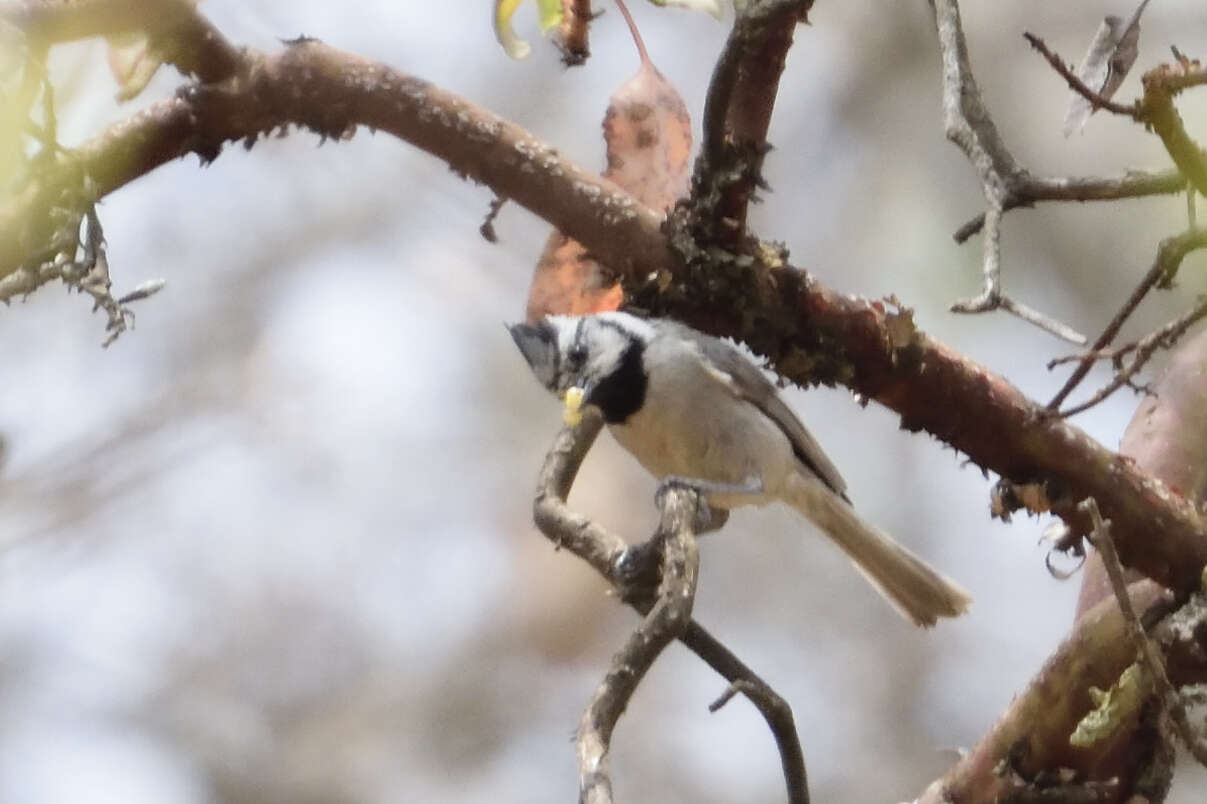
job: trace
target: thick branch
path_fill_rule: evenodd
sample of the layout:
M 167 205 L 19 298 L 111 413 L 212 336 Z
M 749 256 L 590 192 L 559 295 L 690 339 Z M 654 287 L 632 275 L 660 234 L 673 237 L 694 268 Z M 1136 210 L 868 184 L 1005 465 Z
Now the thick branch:
M 761 168 L 766 150 L 766 136 L 788 50 L 791 46 L 797 24 L 805 20 L 813 0 L 761 0 L 742 6 L 737 12 L 733 28 L 715 67 L 706 99 L 703 123 L 703 149 L 696 168 L 694 198 L 710 205 L 709 218 L 714 228 L 716 245 L 731 249 L 744 237 L 748 207 L 755 190 L 762 183 Z
M 1201 368 L 1207 364 L 1207 332 L 1202 332 L 1176 351 L 1155 386 L 1153 395 L 1144 397 L 1121 439 L 1121 451 L 1136 467 L 1159 479 L 1180 495 L 1193 502 L 1207 500 L 1207 374 Z M 1078 608 L 1079 615 L 1112 594 L 1099 556 L 1090 555 L 1083 577 Z M 1113 532 L 1116 544 L 1120 541 L 1116 523 Z
M 272 57 L 247 51 L 238 79 L 216 85 L 199 85 L 184 90 L 174 99 L 158 103 L 82 146 L 61 169 L 40 176 L 35 183 L 0 207 L 0 279 L 40 252 L 53 233 L 53 209 L 78 193 L 84 175 L 100 197 L 171 160 L 192 152 L 206 161 L 215 158 L 227 141 L 254 142 L 257 136 L 295 124 L 334 138 L 348 135 L 359 125 L 390 132 L 448 162 L 456 170 L 491 186 L 497 193 L 523 205 L 566 232 L 607 229 L 608 237 L 592 237 L 591 253 L 614 269 L 642 273 L 671 260 L 665 239 L 659 232 L 662 216 L 640 204 L 614 184 L 575 165 L 519 127 L 444 90 L 380 64 L 310 41 L 295 43 Z
M 78 164 L 102 195 L 189 151 L 212 159 L 225 141 L 249 138 L 293 122 L 335 136 L 361 124 L 390 132 L 446 160 L 454 169 L 483 182 L 545 218 L 625 277 L 630 294 L 646 309 L 677 316 L 713 333 L 738 337 L 773 359 L 783 375 L 798 382 L 841 382 L 899 412 L 906 429 L 925 430 L 969 455 L 976 463 L 1018 483 L 1042 479 L 1068 491 L 1070 500 L 1094 496 L 1113 523 L 1122 561 L 1164 583 L 1186 589 L 1207 561 L 1203 522 L 1194 507 L 1063 421 L 1056 421 L 1000 377 L 903 324 L 903 314 L 886 311 L 884 305 L 840 295 L 769 258 L 764 248 L 731 265 L 709 266 L 710 287 L 700 292 L 689 280 L 693 270 L 674 257 L 659 216 L 610 183 L 573 165 L 523 130 L 447 92 L 389 68 L 313 42 L 294 44 L 272 58 L 247 54 L 248 67 L 238 79 L 213 87 L 203 85 L 139 114 L 80 149 L 77 160 L 49 174 L 0 209 L 0 278 L 37 254 L 50 233 L 51 209 L 79 182 Z M 1062 514 L 1079 521 L 1071 507 Z
M 220 81 L 234 74 L 241 60 L 240 53 L 201 15 L 196 13 L 192 0 L 75 0 L 71 2 L 47 2 L 43 0 L 10 0 L 0 3 L 0 19 L 23 31 L 30 41 L 42 47 L 61 42 L 138 31 L 150 34 L 165 58 L 187 74 L 195 75 L 207 82 Z
M 1031 781 L 1044 769 L 1069 768 L 1084 772 L 1096 761 L 1095 752 L 1071 746 L 1068 737 L 1093 705 L 1087 690 L 1092 686 L 1107 690 L 1135 657 L 1135 647 L 1129 638 L 1128 625 L 1113 599 L 1105 601 L 1081 618 L 1070 636 L 1061 645 L 978 745 L 942 778 L 933 783 L 919 799 L 920 804 L 992 802 L 1008 800 L 1008 795 Z M 1171 611 L 1171 598 L 1150 581 L 1134 585 L 1130 591 L 1134 606 L 1153 617 Z M 1011 762 L 1013 767 L 1002 768 L 1003 761 Z

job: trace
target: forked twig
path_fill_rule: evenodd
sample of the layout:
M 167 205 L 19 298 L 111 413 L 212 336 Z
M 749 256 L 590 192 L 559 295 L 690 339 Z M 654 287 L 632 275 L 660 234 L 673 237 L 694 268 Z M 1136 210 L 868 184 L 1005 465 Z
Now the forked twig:
M 698 554 L 692 525 L 699 502 L 697 492 L 678 487 L 669 489 L 662 499 L 663 509 L 659 529 L 655 535 L 661 554 L 661 577 L 655 601 L 641 624 L 615 656 L 605 678 L 597 688 L 583 714 L 576 736 L 580 773 L 580 801 L 592 804 L 608 804 L 612 801 L 611 784 L 607 759 L 613 730 L 641 680 L 666 645 L 683 634 L 691 620 L 698 570 Z
M 668 640 L 676 637 L 736 687 L 760 710 L 777 740 L 790 804 L 809 804 L 804 760 L 790 707 L 779 695 L 690 617 L 690 599 L 673 601 L 694 589 L 694 548 L 689 537 L 695 509 L 694 494 L 679 494 L 670 489 L 664 497 L 663 523 L 651 543 L 631 549 L 624 540 L 568 508 L 565 501 L 582 460 L 603 425 L 597 416 L 586 415 L 578 427 L 565 427 L 558 435 L 542 469 L 534 506 L 534 520 L 543 533 L 557 546 L 566 548 L 587 562 L 612 584 L 624 601 L 647 617 L 614 660 L 609 672 L 583 716 L 578 743 L 583 801 L 611 801 L 606 759 L 611 730 L 645 670 Z M 657 598 L 634 589 L 634 578 L 660 578 Z
M 1207 247 L 1207 229 L 1191 228 L 1185 232 L 1165 239 L 1161 242 L 1152 266 L 1085 355 L 1081 357 L 1079 366 L 1047 405 L 1048 410 L 1055 411 L 1088 373 L 1095 359 L 1094 355 L 1105 349 L 1112 343 L 1124 324 L 1152 288 L 1157 287 L 1169 287 L 1183 260 L 1190 251 Z M 1049 369 L 1056 364 L 1050 363 Z M 1067 411 L 1062 415 L 1071 415 Z
M 982 268 L 984 286 L 979 296 L 954 303 L 950 309 L 954 312 L 976 313 L 1002 309 L 1059 337 L 1080 345 L 1087 340 L 1069 326 L 1012 299 L 1002 291 L 1000 277 L 1000 222 L 1011 196 L 1012 185 L 1027 179 L 1027 173 L 1007 148 L 985 105 L 973 73 L 956 0 L 936 0 L 933 4 L 935 22 L 943 65 L 942 87 L 945 134 L 964 153 L 978 174 L 987 207 L 983 221 L 984 237 Z
M 1137 341 L 1114 350 L 1092 352 L 1072 357 L 1068 360 L 1081 360 L 1083 366 L 1103 358 L 1112 359 L 1116 365 L 1116 374 L 1109 383 L 1083 402 L 1060 411 L 1060 415 L 1067 417 L 1084 411 L 1102 401 L 1125 385 L 1135 387 L 1132 380 L 1159 349 L 1172 347 L 1194 324 L 1207 316 L 1207 298 L 1202 298 L 1190 311 Z M 1122 365 L 1122 356 L 1129 353 L 1134 355 L 1126 366 Z M 1060 362 L 1068 362 L 1064 357 L 1051 362 L 1050 367 Z

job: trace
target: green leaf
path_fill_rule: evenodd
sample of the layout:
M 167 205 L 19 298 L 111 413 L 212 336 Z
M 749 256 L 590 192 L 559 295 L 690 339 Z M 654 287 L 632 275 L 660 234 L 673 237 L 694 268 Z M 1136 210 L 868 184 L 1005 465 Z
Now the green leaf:
M 1134 663 L 1124 671 L 1109 690 L 1105 691 L 1090 686 L 1089 692 L 1095 708 L 1085 715 L 1069 738 L 1069 744 L 1078 747 L 1089 747 L 1115 733 L 1119 727 L 1137 713 L 1150 693 L 1149 680 L 1138 663 Z
M 516 59 L 526 58 L 531 53 L 531 46 L 516 34 L 511 24 L 511 19 L 522 0 L 495 0 L 494 23 L 496 37 L 509 56 Z M 563 9 L 562 0 L 537 0 L 540 30 L 544 33 L 560 25 L 563 18 Z

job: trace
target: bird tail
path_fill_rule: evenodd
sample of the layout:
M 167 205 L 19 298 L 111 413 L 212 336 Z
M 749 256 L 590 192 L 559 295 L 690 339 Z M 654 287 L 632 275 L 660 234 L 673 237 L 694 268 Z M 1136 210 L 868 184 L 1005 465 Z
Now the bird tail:
M 825 531 L 852 560 L 860 571 L 901 614 L 920 626 L 933 626 L 939 617 L 955 617 L 965 612 L 973 600 L 959 585 L 942 575 L 886 534 L 861 520 L 852 506 L 815 477 L 795 472 L 789 479 L 786 498 L 795 508 Z

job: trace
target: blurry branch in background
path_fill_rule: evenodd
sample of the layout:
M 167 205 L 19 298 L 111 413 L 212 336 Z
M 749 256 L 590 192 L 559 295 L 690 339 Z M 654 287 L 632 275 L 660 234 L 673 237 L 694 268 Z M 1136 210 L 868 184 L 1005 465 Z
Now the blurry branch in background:
M 1066 356 L 1049 362 L 1049 367 L 1067 362 L 1080 361 L 1085 365 L 1095 361 L 1109 359 L 1114 367 L 1115 375 L 1111 381 L 1086 400 L 1059 413 L 1064 416 L 1070 416 L 1088 409 L 1125 385 L 1140 393 L 1150 393 L 1151 389 L 1146 385 L 1137 385 L 1133 378 L 1148 362 L 1158 349 L 1169 349 L 1179 341 L 1191 327 L 1207 315 L 1207 298 L 1201 298 L 1193 308 L 1181 316 L 1142 338 L 1114 349 L 1097 349 L 1085 355 Z M 1131 355 L 1131 362 L 1125 362 L 1124 357 Z
M 662 519 L 658 530 L 648 543 L 631 547 L 616 535 L 569 509 L 566 501 L 582 461 L 603 426 L 598 415 L 586 415 L 579 426 L 564 428 L 558 435 L 542 469 L 534 504 L 534 518 L 541 531 L 559 548 L 567 548 L 609 581 L 624 601 L 644 615 L 645 620 L 613 660 L 611 668 L 584 713 L 577 735 L 580 768 L 581 802 L 611 802 L 611 785 L 606 762 L 612 731 L 641 678 L 664 646 L 677 638 L 730 682 L 730 689 L 742 692 L 761 711 L 778 744 L 790 804 L 805 804 L 809 801 L 804 760 L 790 707 L 776 692 L 690 618 L 695 589 L 697 559 L 693 529 L 697 526 L 699 500 L 694 492 L 670 487 L 662 497 Z
M 112 36 L 138 32 L 148 37 L 148 50 L 153 50 L 159 61 L 174 65 L 183 73 L 209 83 L 219 82 L 234 75 L 242 62 L 242 54 L 202 15 L 195 11 L 196 0 L 77 0 L 61 3 L 32 0 L 0 0 L 0 18 L 24 33 L 31 48 L 40 51 L 53 44 L 103 36 Z
M 1043 40 L 1027 32 L 1024 38 L 1044 56 L 1053 67 L 1069 84 L 1073 90 L 1085 96 L 1092 105 L 1133 119 L 1158 135 L 1178 169 L 1191 186 L 1200 193 L 1207 193 L 1207 157 L 1186 131 L 1173 102 L 1173 97 L 1185 89 L 1207 83 L 1207 72 L 1197 60 L 1188 59 L 1175 51 L 1175 63 L 1159 65 L 1145 73 L 1142 79 L 1144 95 L 1131 105 L 1116 104 L 1104 98 L 1088 87 L 1071 71 L 1061 58 L 1049 50 Z
M 1120 451 L 1129 463 L 1164 484 L 1165 494 L 1175 494 L 1196 505 L 1207 499 L 1207 372 L 1202 371 L 1207 362 L 1207 332 L 1201 332 L 1176 350 L 1150 394 L 1141 401 L 1122 438 Z M 1112 591 L 1098 555 L 1090 554 L 1083 577 L 1078 610 L 1079 616 L 1111 595 Z M 1112 521 L 1112 539 L 1117 548 L 1119 544 L 1118 524 Z

